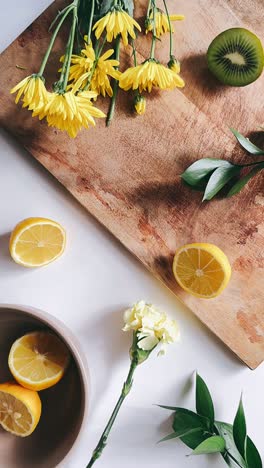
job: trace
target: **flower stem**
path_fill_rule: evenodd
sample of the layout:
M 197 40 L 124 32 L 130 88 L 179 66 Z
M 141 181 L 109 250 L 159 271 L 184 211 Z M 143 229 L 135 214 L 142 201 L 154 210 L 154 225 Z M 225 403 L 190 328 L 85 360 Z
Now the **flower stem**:
M 112 413 L 108 422 L 94 451 L 92 456 L 86 468 L 91 468 L 97 459 L 101 456 L 102 452 L 106 445 L 109 434 L 116 418 L 122 404 L 124 400 L 129 393 L 131 389 L 133 382 L 133 375 L 135 370 L 137 366 L 137 362 L 136 359 L 132 359 L 130 366 L 129 372 L 125 382 L 123 386 L 121 394 Z
M 155 52 L 156 38 L 156 1 L 154 0 L 152 0 L 153 19 L 153 28 L 152 41 L 150 54 L 150 58 L 153 59 L 154 59 Z
M 146 17 L 149 18 L 150 10 L 151 10 L 152 0 L 149 0 L 147 12 Z
M 110 109 L 109 110 L 106 122 L 106 126 L 109 126 L 113 118 L 114 113 L 115 109 L 116 100 L 118 92 L 119 84 L 118 80 L 115 79 L 114 81 L 113 88 L 113 95 L 111 99 Z M 115 55 L 115 59 L 119 61 L 120 55 L 120 41 L 121 37 L 120 34 L 117 38 L 116 42 Z M 115 68 L 118 69 L 118 67 Z
M 89 21 L 87 37 L 88 44 L 90 44 L 91 38 L 91 34 L 93 18 L 94 14 L 95 6 L 95 0 L 92 0 L 91 4 L 91 8 Z
M 66 63 L 64 76 L 63 83 L 63 89 L 65 92 L 67 84 L 69 75 L 71 60 L 71 58 L 73 50 L 75 34 L 76 26 L 78 18 L 77 13 L 78 0 L 77 0 L 73 11 L 73 19 L 72 26 L 70 34 L 69 43 L 67 44 L 67 48 L 65 56 L 65 63 Z
M 63 15 L 56 28 L 53 33 L 50 43 L 47 50 L 45 54 L 40 68 L 38 74 L 40 76 L 42 76 L 44 71 L 50 54 L 54 44 L 55 40 L 62 25 L 68 15 L 72 10 L 74 8 L 74 4 L 73 4 L 69 6 Z
M 61 94 L 65 93 L 68 81 L 69 73 L 70 69 L 71 59 L 73 48 L 75 36 L 77 20 L 78 20 L 77 11 L 79 0 L 74 0 L 72 9 L 73 13 L 73 20 L 66 47 L 64 59 L 62 68 L 59 81 L 54 84 L 54 91 Z
M 133 50 L 132 54 L 133 52 L 134 67 L 138 66 L 137 65 L 137 61 L 136 50 L 134 40 L 133 38 L 132 43 L 132 48 Z
M 168 21 L 169 26 L 170 40 L 170 50 L 169 55 L 170 53 L 170 59 L 172 58 L 173 54 L 173 38 L 172 27 L 171 22 L 167 5 L 166 0 L 163 0 L 164 5 Z

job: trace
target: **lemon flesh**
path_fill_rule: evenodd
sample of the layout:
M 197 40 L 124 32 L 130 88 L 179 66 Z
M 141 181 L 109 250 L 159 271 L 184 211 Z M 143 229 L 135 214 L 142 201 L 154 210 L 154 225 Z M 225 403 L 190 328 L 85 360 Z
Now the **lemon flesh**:
M 10 253 L 15 262 L 26 267 L 37 267 L 45 265 L 53 261 L 62 255 L 65 248 L 66 240 L 65 230 L 57 222 L 44 218 L 28 218 L 18 224 L 12 232 L 9 245 Z
M 192 243 L 183 246 L 176 251 L 173 264 L 173 272 L 176 280 L 183 289 L 194 296 L 204 298 L 213 298 L 219 295 L 226 288 L 231 276 L 231 267 L 228 258 L 220 248 L 212 244 L 204 243 Z
M 22 387 L 16 383 L 8 382 L 9 383 L 0 384 L 0 423 L 4 430 L 21 437 L 29 436 L 35 429 L 40 419 L 41 413 L 41 401 L 37 392 Z
M 51 387 L 61 380 L 67 368 L 70 358 L 70 354 L 66 346 L 57 336 L 47 332 L 33 332 L 22 337 L 15 341 L 10 350 L 8 361 L 9 368 L 14 378 L 22 385 L 26 388 L 38 391 Z

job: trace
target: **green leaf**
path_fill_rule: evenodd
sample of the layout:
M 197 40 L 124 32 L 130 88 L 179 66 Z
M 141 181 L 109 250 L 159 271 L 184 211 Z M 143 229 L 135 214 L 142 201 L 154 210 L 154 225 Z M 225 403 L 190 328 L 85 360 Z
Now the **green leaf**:
M 99 2 L 96 3 L 95 14 L 95 21 L 108 13 L 112 6 L 113 2 L 113 0 L 105 0 L 99 3 Z
M 184 408 L 171 406 L 162 405 L 158 405 L 159 407 L 170 410 L 175 411 L 173 426 L 175 437 L 180 437 L 181 441 L 186 444 L 189 448 L 193 449 L 209 437 L 208 432 L 207 432 L 210 426 L 210 422 L 208 419 L 198 415 L 192 411 Z M 179 436 L 180 431 L 186 431 L 184 435 Z
M 193 428 L 195 429 L 192 429 L 175 432 L 172 433 L 160 440 L 159 443 L 162 442 L 173 439 L 182 437 L 199 431 L 201 430 L 197 428 Z
M 202 420 L 197 414 L 191 411 L 185 412 L 180 411 L 176 411 L 174 418 L 173 424 L 172 426 L 175 433 L 179 433 L 183 431 L 187 432 L 188 431 L 192 429 L 206 429 Z
M 206 429 L 210 428 L 209 427 L 209 419 L 206 417 L 204 417 L 188 409 L 180 407 L 172 406 L 160 405 L 156 405 L 164 409 L 166 409 L 181 413 L 186 414 L 201 421 L 201 426 L 202 426 Z
M 212 436 L 207 439 L 195 448 L 191 454 L 192 455 L 197 455 L 215 453 L 219 453 L 224 452 L 225 448 L 225 441 L 223 437 L 216 435 L 217 436 Z
M 215 423 L 214 422 L 214 407 L 212 399 L 208 388 L 204 381 L 199 375 L 197 372 L 196 377 L 196 410 L 199 415 L 206 417 L 210 420 L 211 424 Z
M 246 441 L 245 447 L 246 455 L 247 468 L 263 468 L 263 467 L 260 455 L 256 447 L 251 439 L 247 436 Z
M 133 17 L 134 5 L 134 4 L 133 0 L 122 0 L 123 5 L 124 9 L 128 12 L 131 17 Z
M 264 150 L 263 150 L 259 148 L 255 145 L 247 138 L 240 134 L 239 132 L 232 128 L 230 128 L 230 129 L 242 147 L 251 154 L 256 155 L 264 155 Z
M 245 444 L 247 433 L 245 416 L 243 406 L 242 399 L 241 397 L 239 404 L 237 412 L 235 418 L 233 426 L 233 435 L 236 446 L 239 452 L 244 459 L 245 457 Z
M 194 433 L 188 434 L 180 438 L 183 443 L 189 447 L 189 448 L 194 449 L 205 440 L 209 438 L 210 436 L 209 434 L 204 431 L 204 429 Z
M 209 437 L 208 431 L 210 424 L 209 420 L 206 418 L 204 418 L 189 410 L 182 408 L 177 408 L 174 419 L 173 426 L 174 431 L 178 434 L 180 430 L 187 429 L 198 429 L 194 432 L 189 432 L 179 438 L 189 447 L 193 449 Z
M 198 160 L 191 165 L 181 174 L 181 178 L 188 184 L 192 186 L 196 186 L 201 184 L 207 176 L 208 176 L 216 169 L 220 167 L 233 167 L 233 165 L 227 161 L 219 159 L 207 158 Z
M 231 196 L 235 195 L 240 192 L 252 177 L 253 177 L 260 171 L 264 168 L 264 162 L 257 164 L 249 173 L 236 182 L 229 192 L 228 191 L 227 197 L 231 197 Z
M 203 200 L 211 200 L 229 181 L 236 175 L 240 172 L 241 168 L 241 166 L 235 166 L 231 164 L 230 165 L 229 167 L 220 167 L 215 170 L 211 176 L 206 187 L 204 195 Z
M 242 468 L 247 468 L 246 462 L 241 456 L 235 444 L 233 436 L 233 425 L 223 422 L 215 421 L 214 426 L 218 434 L 225 439 L 226 444 L 226 448 L 228 453 L 225 452 L 222 456 L 227 464 L 231 468 L 238 468 L 239 466 Z M 236 459 L 237 463 L 234 462 Z
M 162 405 L 157 405 L 158 407 L 169 410 L 176 411 L 177 409 L 177 407 Z

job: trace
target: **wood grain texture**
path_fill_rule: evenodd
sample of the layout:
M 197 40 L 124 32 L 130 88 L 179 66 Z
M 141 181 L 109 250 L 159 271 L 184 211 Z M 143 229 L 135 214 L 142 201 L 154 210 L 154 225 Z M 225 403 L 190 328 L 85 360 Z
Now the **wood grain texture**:
M 229 27 L 245 25 L 263 35 L 259 18 L 264 16 L 260 0 L 251 0 L 250 15 L 241 1 L 215 0 L 177 0 L 177 11 L 172 8 L 173 0 L 169 1 L 170 11 L 186 14 L 186 22 L 176 24 L 177 45 L 174 52 L 182 60 L 182 74 L 186 82 L 184 90 L 160 93 L 156 90 L 147 100 L 147 113 L 143 118 L 132 115 L 132 95 L 119 92 L 116 117 L 108 130 L 101 120 L 93 130 L 81 132 L 75 140 L 71 140 L 65 135 L 47 127 L 45 123 L 32 119 L 29 112 L 15 105 L 8 89 L 26 75 L 38 70 L 42 53 L 49 41 L 48 27 L 55 13 L 65 2 L 58 0 L 31 25 L 0 57 L 0 115 L 1 125 L 15 136 L 73 195 L 93 215 L 125 245 L 154 275 L 160 279 L 243 361 L 253 370 L 264 360 L 264 211 L 263 174 L 259 173 L 242 193 L 231 199 L 218 199 L 209 203 L 201 204 L 201 194 L 190 190 L 182 184 L 179 175 L 191 162 L 202 157 L 229 157 L 234 161 L 245 159 L 228 130 L 229 124 L 248 134 L 263 124 L 263 77 L 254 84 L 242 89 L 225 88 L 219 85 L 207 71 L 205 57 L 207 47 L 216 34 Z M 232 265 L 233 273 L 230 285 L 220 297 L 208 301 L 189 296 L 178 287 L 171 273 L 173 255 L 177 247 L 185 243 L 195 241 L 215 243 L 226 252 Z M 48 84 L 55 78 L 58 58 L 61 54 L 61 38 L 56 44 L 48 71 Z M 138 42 L 139 59 L 147 58 L 149 52 L 150 37 L 142 36 Z M 146 0 L 136 0 L 136 15 L 141 22 L 146 8 Z M 158 56 L 167 63 L 167 38 L 157 48 Z M 129 64 L 130 52 L 122 50 L 122 57 Z M 106 110 L 108 103 L 99 101 L 100 107 Z M 26 66 L 27 72 L 20 70 L 15 65 Z

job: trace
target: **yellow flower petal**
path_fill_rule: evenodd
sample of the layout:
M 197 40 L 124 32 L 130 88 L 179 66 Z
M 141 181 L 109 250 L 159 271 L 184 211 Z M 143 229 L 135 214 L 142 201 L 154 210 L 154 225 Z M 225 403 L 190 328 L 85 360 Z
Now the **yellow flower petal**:
M 134 28 L 137 28 L 140 32 L 141 30 L 140 26 L 126 11 L 117 9 L 110 12 L 105 16 L 96 22 L 93 28 L 96 38 L 99 39 L 103 32 L 106 31 L 106 37 L 108 42 L 112 42 L 119 34 L 121 34 L 124 45 L 128 45 L 128 36 L 135 38 L 135 33 Z
M 150 59 L 148 61 L 135 67 L 128 68 L 119 78 L 119 86 L 123 89 L 127 90 L 132 89 L 139 89 L 140 92 L 145 91 L 151 92 L 153 86 L 162 89 L 172 89 L 176 87 L 183 87 L 184 83 L 182 79 L 175 73 L 171 70 L 167 68 L 163 65 L 154 60 Z

